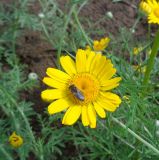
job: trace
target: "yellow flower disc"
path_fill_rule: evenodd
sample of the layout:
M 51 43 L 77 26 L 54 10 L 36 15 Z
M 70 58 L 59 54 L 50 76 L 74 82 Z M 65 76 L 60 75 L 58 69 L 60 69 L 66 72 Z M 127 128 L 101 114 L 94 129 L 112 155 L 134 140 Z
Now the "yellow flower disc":
M 83 105 L 87 105 L 88 103 L 92 102 L 97 98 L 99 91 L 99 84 L 97 80 L 90 74 L 86 73 L 81 73 L 83 74 L 78 74 L 73 77 L 70 81 L 69 86 L 74 85 L 83 93 L 84 97 L 84 101 L 80 101 L 77 97 L 73 96 L 73 98 L 77 104 Z M 70 95 L 72 95 L 71 93 Z

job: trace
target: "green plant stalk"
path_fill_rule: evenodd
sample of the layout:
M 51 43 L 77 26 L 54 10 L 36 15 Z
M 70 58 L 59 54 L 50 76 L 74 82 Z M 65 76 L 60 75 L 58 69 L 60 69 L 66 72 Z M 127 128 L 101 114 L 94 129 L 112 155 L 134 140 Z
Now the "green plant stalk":
M 131 31 L 136 30 L 134 29 L 138 26 L 137 25 L 139 22 L 142 16 L 139 14 L 136 20 L 131 29 Z
M 10 153 L 9 155 L 5 149 L 6 148 L 1 145 L 0 146 L 0 149 L 2 153 L 6 156 L 7 160 L 13 160 L 13 159 L 10 155 Z
M 122 142 L 128 146 L 133 149 L 135 149 L 135 145 L 134 147 L 133 145 L 129 143 L 125 140 L 119 136 L 114 133 L 112 134 Z M 99 122 L 101 126 L 102 124 L 102 127 L 106 128 L 104 124 L 100 121 Z M 143 153 L 138 149 L 136 150 L 140 153 Z
M 92 46 L 88 36 L 87 35 L 84 30 L 78 18 L 77 12 L 74 10 L 73 14 L 76 22 L 79 27 L 79 28 L 81 31 L 83 35 L 83 36 L 87 42 L 90 47 Z
M 147 39 L 149 41 L 151 41 L 151 24 L 148 24 L 148 28 Z
M 60 67 L 60 59 L 62 48 L 62 44 L 64 40 L 66 30 L 71 18 L 71 16 L 76 6 L 76 5 L 77 4 L 73 5 L 68 15 L 64 24 L 63 31 L 62 29 L 62 34 L 59 44 L 57 56 L 57 65 L 59 69 Z
M 30 136 L 32 140 L 32 142 L 34 146 L 36 152 L 38 152 L 38 149 L 36 145 L 36 140 L 34 136 L 34 134 L 32 130 L 28 120 L 25 114 L 18 105 L 17 103 L 8 92 L 4 90 L 4 93 L 5 91 L 8 97 L 11 101 L 16 107 L 23 119 L 26 125 L 27 130 L 28 129 Z M 44 157 L 40 155 L 40 160 L 44 160 Z
M 112 116 L 112 120 L 115 122 L 130 133 L 132 135 L 146 146 L 152 150 L 158 155 L 159 155 L 159 150 L 157 149 L 149 143 L 143 139 L 143 138 L 138 135 L 133 131 L 121 122 L 117 119 L 113 117 Z
M 152 51 L 150 55 L 150 57 L 148 61 L 147 68 L 146 66 L 146 71 L 144 76 L 143 85 L 147 87 L 148 82 L 150 78 L 151 70 L 153 69 L 155 58 L 156 57 L 159 46 L 159 30 L 158 30 L 154 39 L 153 46 L 152 47 Z
M 52 46 L 53 46 L 53 44 L 52 39 L 51 39 L 47 30 L 43 22 L 43 20 L 41 20 L 41 25 L 45 35 L 48 41 L 48 43 L 49 41 Z

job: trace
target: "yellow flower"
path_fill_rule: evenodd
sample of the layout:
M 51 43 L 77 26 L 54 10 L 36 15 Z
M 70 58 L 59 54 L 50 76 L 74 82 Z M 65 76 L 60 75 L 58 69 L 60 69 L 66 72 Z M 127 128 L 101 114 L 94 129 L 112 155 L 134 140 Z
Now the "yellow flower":
M 93 42 L 93 47 L 94 51 L 98 51 L 96 52 L 100 51 L 103 51 L 108 45 L 110 41 L 110 38 L 106 37 L 104 39 L 103 37 L 100 41 L 96 40 Z
M 92 128 L 96 128 L 96 113 L 102 118 L 106 117 L 105 109 L 107 111 L 114 112 L 117 108 L 121 102 L 121 100 L 118 95 L 110 92 L 111 89 L 115 88 L 119 85 L 120 77 L 112 78 L 112 76 L 116 73 L 116 69 L 112 65 L 111 61 L 101 54 L 97 54 L 93 51 L 78 49 L 76 56 L 76 62 L 69 56 L 63 56 L 60 58 L 60 62 L 65 72 L 59 70 L 54 68 L 48 68 L 46 73 L 49 77 L 44 77 L 43 82 L 49 86 L 55 89 L 50 89 L 44 90 L 41 94 L 42 99 L 48 101 L 52 102 L 48 107 L 48 113 L 51 115 L 62 111 L 66 111 L 61 124 L 68 125 L 73 125 L 79 118 L 81 115 L 81 119 L 84 126 L 89 126 Z
M 139 5 L 140 9 L 147 14 L 151 13 L 152 9 L 151 8 L 147 3 L 148 2 L 142 1 L 141 1 Z
M 133 50 L 133 54 L 136 55 L 137 55 L 144 49 L 141 47 L 135 47 Z
M 16 148 L 21 146 L 23 143 L 23 138 L 15 133 L 14 131 L 11 136 L 9 138 L 9 142 L 12 146 Z
M 159 2 L 158 2 L 155 0 L 147 0 L 145 1 L 141 1 L 140 6 L 141 10 L 142 10 L 147 13 L 148 17 L 148 23 L 155 23 L 159 24 Z

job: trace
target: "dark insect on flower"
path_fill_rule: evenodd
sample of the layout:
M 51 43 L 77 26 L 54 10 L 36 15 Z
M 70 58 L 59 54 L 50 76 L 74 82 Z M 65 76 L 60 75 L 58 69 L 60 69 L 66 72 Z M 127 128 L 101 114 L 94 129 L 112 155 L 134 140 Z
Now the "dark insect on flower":
M 70 85 L 69 88 L 72 94 L 78 99 L 82 101 L 84 101 L 84 96 L 82 92 L 74 85 Z

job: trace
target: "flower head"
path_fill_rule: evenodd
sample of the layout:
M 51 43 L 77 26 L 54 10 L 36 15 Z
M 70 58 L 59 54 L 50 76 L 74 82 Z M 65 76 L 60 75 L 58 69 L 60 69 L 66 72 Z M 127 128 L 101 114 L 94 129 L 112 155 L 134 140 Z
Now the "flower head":
M 94 51 L 98 51 L 96 52 L 101 51 L 103 51 L 108 45 L 110 41 L 110 38 L 106 37 L 99 40 L 100 41 L 96 40 L 93 42 L 93 47 Z
M 159 2 L 158 2 L 155 0 L 148 0 L 144 1 L 141 1 L 140 5 L 140 9 L 145 12 L 148 16 L 148 23 L 155 23 L 159 24 Z
M 151 13 L 152 9 L 151 8 L 147 3 L 148 2 L 142 1 L 141 1 L 139 5 L 139 6 L 141 10 L 142 11 L 147 14 Z
M 9 142 L 12 146 L 16 148 L 21 146 L 23 143 L 23 138 L 15 133 L 14 131 L 9 138 Z
M 92 128 L 96 128 L 96 113 L 102 118 L 106 118 L 106 111 L 114 112 L 117 108 L 121 102 L 121 100 L 118 95 L 110 92 L 110 90 L 118 86 L 121 79 L 120 77 L 112 78 L 112 76 L 116 73 L 116 69 L 112 65 L 111 61 L 101 54 L 97 54 L 93 51 L 88 50 L 84 50 L 78 49 L 76 56 L 76 62 L 69 56 L 63 56 L 60 58 L 60 62 L 65 72 L 59 70 L 54 68 L 48 68 L 46 73 L 49 77 L 44 77 L 43 82 L 54 89 L 50 89 L 44 90 L 41 94 L 42 99 L 52 102 L 48 107 L 48 113 L 52 115 L 58 112 L 65 111 L 66 112 L 63 118 L 62 123 L 66 125 L 73 125 L 79 118 L 81 115 L 81 119 L 84 126 L 89 126 Z

